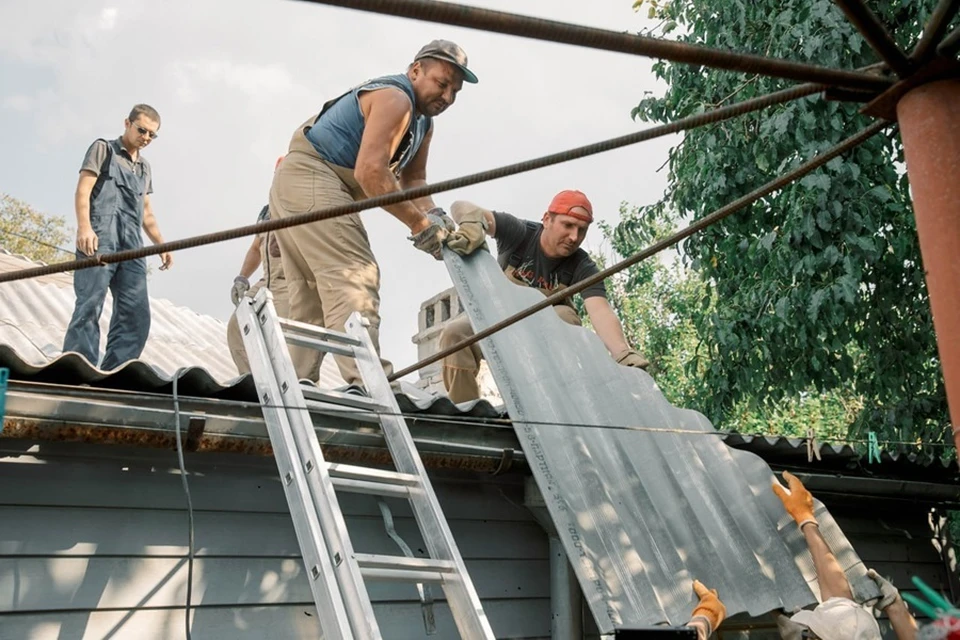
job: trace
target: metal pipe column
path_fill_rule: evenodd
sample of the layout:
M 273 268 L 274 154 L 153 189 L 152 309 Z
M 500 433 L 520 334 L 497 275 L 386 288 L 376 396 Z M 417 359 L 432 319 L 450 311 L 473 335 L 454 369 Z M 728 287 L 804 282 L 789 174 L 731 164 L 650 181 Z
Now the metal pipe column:
M 914 206 L 917 228 L 942 367 L 955 444 L 960 450 L 960 79 L 950 79 L 928 83 L 912 90 L 898 102 L 897 111 Z

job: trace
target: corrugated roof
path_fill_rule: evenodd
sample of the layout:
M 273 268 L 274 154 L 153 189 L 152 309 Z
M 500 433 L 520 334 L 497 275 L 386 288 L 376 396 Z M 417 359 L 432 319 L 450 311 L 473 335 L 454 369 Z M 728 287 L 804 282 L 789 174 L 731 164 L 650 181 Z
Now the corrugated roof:
M 617 366 L 594 332 L 565 324 L 548 308 L 497 333 L 480 343 L 503 397 L 527 459 L 601 633 L 612 633 L 615 629 L 686 622 L 696 603 L 690 582 L 695 578 L 720 591 L 731 616 L 742 611 L 757 616 L 778 608 L 789 610 L 815 602 L 816 575 L 800 532 L 770 489 L 774 474 L 760 457 L 725 446 L 703 414 L 670 406 L 647 372 Z M 485 328 L 543 299 L 537 291 L 508 283 L 493 257 L 482 251 L 465 260 L 447 250 L 444 261 L 475 329 Z M 860 597 L 877 597 L 876 586 L 864 575 L 867 571 L 829 513 L 818 503 L 820 527 Z M 606 425 L 633 425 L 650 431 L 598 428 Z
M 13 379 L 68 385 L 83 385 L 144 393 L 171 393 L 172 373 L 179 367 L 190 367 L 181 373 L 179 389 L 184 396 L 250 401 L 257 400 L 251 376 L 239 377 L 226 349 L 225 323 L 162 300 L 150 299 L 155 317 L 144 358 L 110 372 L 100 371 L 75 354 L 61 355 L 62 340 L 74 303 L 71 274 L 54 274 L 33 280 L 0 284 L 0 365 L 10 368 Z M 880 464 L 863 465 L 861 455 L 850 446 L 820 445 L 822 459 L 816 466 L 849 473 L 939 481 L 960 481 L 960 471 L 955 460 L 947 462 L 932 456 L 882 451 Z M 402 411 L 463 418 L 490 418 L 507 416 L 502 407 L 483 400 L 455 406 L 446 396 L 424 393 L 404 383 L 406 393 L 396 395 Z M 805 466 L 806 440 L 798 438 L 768 437 L 733 434 L 723 437 L 729 446 L 762 454 L 765 459 Z M 12 271 L 39 264 L 0 249 L 0 272 Z M 323 384 L 332 387 L 342 384 L 332 358 L 325 359 Z M 107 309 L 101 323 L 105 329 L 109 318 Z
M 56 372 L 71 371 L 78 383 L 100 383 L 108 379 L 115 386 L 132 381 L 140 383 L 139 390 L 165 388 L 178 368 L 189 367 L 188 382 L 205 395 L 221 393 L 239 383 L 237 369 L 230 355 L 226 339 L 226 324 L 218 319 L 198 313 L 164 299 L 150 298 L 151 328 L 147 343 L 140 359 L 124 365 L 115 373 L 109 374 L 89 365 L 85 359 L 75 354 L 62 355 L 63 340 L 75 303 L 72 273 L 63 273 L 0 284 L 0 358 L 20 375 L 34 376 L 51 364 Z M 0 249 L 0 272 L 15 271 L 39 264 Z M 321 386 L 335 387 L 344 384 L 332 358 L 326 358 L 321 371 Z M 101 320 L 101 353 L 105 343 L 112 307 L 112 297 L 108 294 Z

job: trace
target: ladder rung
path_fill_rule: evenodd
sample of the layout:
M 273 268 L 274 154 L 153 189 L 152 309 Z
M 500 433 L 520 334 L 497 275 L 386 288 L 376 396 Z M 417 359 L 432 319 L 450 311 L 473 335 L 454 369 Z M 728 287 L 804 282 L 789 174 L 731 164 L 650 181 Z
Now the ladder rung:
M 361 480 L 356 480 L 341 478 L 332 478 L 332 482 L 335 487 L 346 492 L 370 495 L 377 495 L 389 497 L 410 498 L 410 487 L 405 485 L 397 485 Z
M 329 464 L 328 469 L 334 485 L 339 489 L 347 492 L 403 498 L 410 498 L 410 489 L 420 484 L 419 478 L 415 475 L 344 464 Z
M 354 346 L 361 346 L 362 344 L 360 340 L 344 333 L 335 331 L 314 325 L 283 318 L 278 318 L 280 324 L 285 333 L 289 333 Z
M 417 475 L 353 465 L 337 463 L 328 464 L 328 473 L 333 477 L 348 479 L 371 481 L 397 485 L 416 486 L 420 484 L 420 479 Z
M 355 553 L 354 557 L 358 565 L 363 569 L 407 570 L 449 574 L 456 573 L 456 565 L 453 561 L 437 560 L 430 558 L 414 558 L 403 556 L 396 556 L 380 554 L 369 554 Z
M 351 357 L 355 357 L 355 347 L 318 339 L 297 334 L 284 333 L 284 337 L 287 343 L 297 346 L 313 349 L 324 352 Z
M 391 581 L 410 583 L 443 583 L 449 574 L 427 571 L 407 570 L 403 570 L 380 568 L 361 568 L 360 573 L 366 579 L 386 582 Z
M 367 397 L 330 390 L 320 389 L 311 385 L 301 383 L 300 387 L 305 399 L 310 400 L 353 407 L 361 409 L 366 409 L 375 412 L 383 411 L 384 407 L 377 401 Z
M 379 424 L 381 421 L 379 415 L 369 410 L 336 404 L 306 400 L 306 404 L 308 411 L 324 415 L 351 419 L 362 422 L 367 422 Z

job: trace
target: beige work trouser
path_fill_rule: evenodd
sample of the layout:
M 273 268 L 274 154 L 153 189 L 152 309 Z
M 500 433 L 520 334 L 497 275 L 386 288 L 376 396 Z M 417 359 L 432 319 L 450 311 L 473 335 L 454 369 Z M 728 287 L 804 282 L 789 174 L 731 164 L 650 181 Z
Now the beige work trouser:
M 343 332 L 348 315 L 356 311 L 369 321 L 368 331 L 379 354 L 379 296 L 380 272 L 359 214 L 343 216 L 277 231 L 289 296 L 289 318 Z M 275 173 L 269 200 L 271 218 L 284 218 L 333 206 L 350 203 L 366 197 L 349 169 L 328 164 L 320 158 L 304 135 L 305 122 L 293 135 L 289 152 Z M 320 360 L 324 354 L 309 349 L 291 346 L 290 350 L 299 378 L 309 378 L 315 370 L 305 352 Z M 363 383 L 354 359 L 346 356 L 334 356 L 346 383 L 359 385 Z M 387 376 L 394 371 L 390 362 L 380 359 Z
M 448 396 L 452 402 L 459 403 L 477 399 L 481 396 L 477 376 L 483 356 L 479 344 L 475 343 L 444 358 L 442 362 L 442 377 Z M 474 331 L 465 313 L 451 321 L 442 329 L 438 344 L 441 350 L 448 348 L 474 335 Z M 553 306 L 561 320 L 572 325 L 580 326 L 581 322 L 575 310 L 568 303 Z M 509 273 L 509 279 L 517 282 Z

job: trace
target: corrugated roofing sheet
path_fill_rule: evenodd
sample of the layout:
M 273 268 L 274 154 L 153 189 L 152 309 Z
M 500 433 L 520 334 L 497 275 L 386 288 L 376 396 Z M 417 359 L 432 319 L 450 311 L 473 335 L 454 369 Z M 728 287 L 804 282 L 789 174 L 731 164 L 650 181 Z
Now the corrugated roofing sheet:
M 696 604 L 691 584 L 695 577 L 720 592 L 730 615 L 744 611 L 756 616 L 778 608 L 791 609 L 815 602 L 815 573 L 800 532 L 770 489 L 774 474 L 759 456 L 726 447 L 704 415 L 670 406 L 647 373 L 615 365 L 598 337 L 590 331 L 565 324 L 548 308 L 480 342 L 508 410 L 525 453 L 601 633 L 662 623 L 683 624 Z M 537 291 L 508 283 L 492 256 L 482 251 L 465 260 L 446 250 L 444 258 L 463 304 L 476 329 L 488 326 L 542 299 Z M 825 508 L 817 506 L 822 530 L 861 598 L 878 595 L 858 557 Z M 601 428 L 612 425 L 631 425 L 656 431 Z M 595 426 L 557 426 L 563 422 Z
M 0 284 L 0 359 L 20 375 L 35 375 L 50 363 L 58 374 L 68 371 L 86 384 L 108 381 L 108 387 L 140 382 L 138 390 L 160 389 L 168 386 L 173 374 L 181 367 L 190 367 L 185 383 L 204 395 L 216 395 L 237 384 L 238 372 L 227 347 L 225 323 L 162 299 L 150 298 L 152 322 L 149 338 L 140 360 L 128 363 L 112 374 L 100 371 L 75 354 L 62 355 L 63 340 L 75 303 L 72 274 L 66 273 Z M 16 271 L 38 264 L 0 249 L 0 272 Z M 327 358 L 321 372 L 321 386 L 334 387 L 344 384 L 332 358 Z M 101 320 L 101 352 L 105 345 L 113 301 L 108 294 Z

